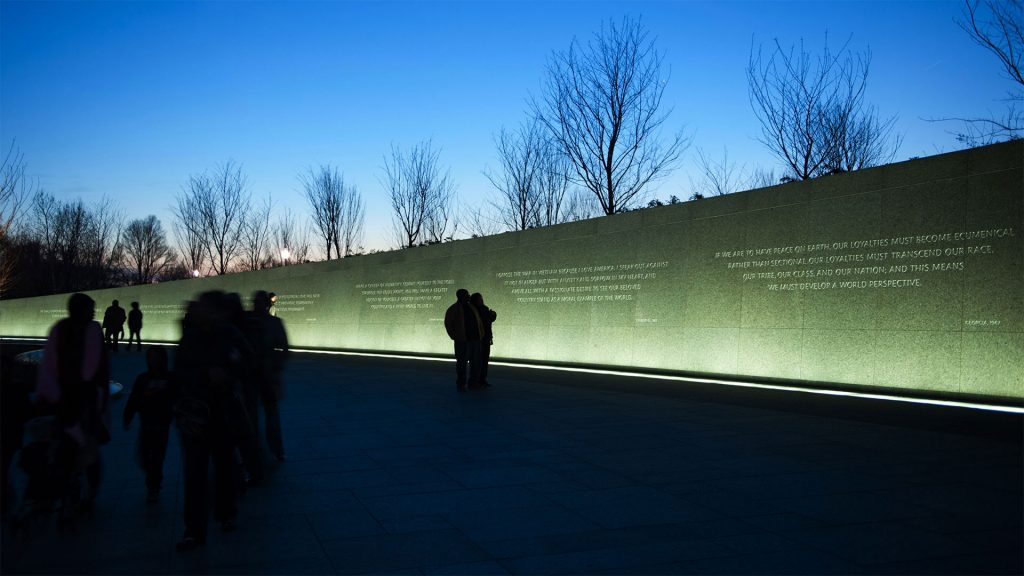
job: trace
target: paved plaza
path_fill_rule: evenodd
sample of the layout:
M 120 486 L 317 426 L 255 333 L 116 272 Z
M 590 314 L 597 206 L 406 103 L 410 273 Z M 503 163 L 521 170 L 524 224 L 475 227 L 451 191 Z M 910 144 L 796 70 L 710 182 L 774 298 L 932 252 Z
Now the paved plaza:
M 456 394 L 451 363 L 299 354 L 289 363 L 282 415 L 288 460 L 271 468 L 268 480 L 241 498 L 237 532 L 223 534 L 214 523 L 206 547 L 177 554 L 174 544 L 182 535 L 181 461 L 177 438 L 172 438 L 160 502 L 147 505 L 142 473 L 134 462 L 135 433 L 115 428 L 113 442 L 104 448 L 105 478 L 95 515 L 58 534 L 53 519 L 22 535 L 3 531 L 2 574 L 34 573 L 157 574 L 1020 574 L 1024 569 L 1022 416 L 879 401 L 503 367 L 492 367 L 492 390 Z M 114 378 L 129 387 L 144 365 L 142 353 L 121 353 L 114 357 Z M 114 421 L 119 423 L 125 394 L 114 400 Z

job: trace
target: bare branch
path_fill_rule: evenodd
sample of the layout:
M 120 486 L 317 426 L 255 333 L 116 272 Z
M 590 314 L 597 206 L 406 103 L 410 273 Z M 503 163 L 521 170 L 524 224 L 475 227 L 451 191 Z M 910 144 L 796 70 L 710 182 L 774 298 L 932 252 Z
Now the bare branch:
M 168 244 L 161 222 L 154 215 L 150 215 L 144 219 L 136 219 L 128 223 L 121 235 L 121 244 L 123 248 L 123 260 L 126 267 L 130 269 L 130 284 L 143 284 L 152 282 L 161 276 L 163 272 L 175 263 L 174 252 Z
M 700 179 L 695 182 L 691 181 L 691 187 L 695 193 L 701 197 L 708 197 L 729 194 L 742 189 L 744 179 L 741 173 L 743 168 L 737 169 L 735 162 L 730 162 L 727 149 L 723 148 L 722 160 L 720 162 L 711 158 L 701 149 L 697 149 L 697 157 Z
M 761 142 L 782 161 L 793 179 L 808 179 L 824 174 L 853 170 L 890 160 L 899 148 L 901 138 L 891 136 L 896 116 L 880 121 L 874 108 L 865 106 L 864 97 L 871 57 L 869 52 L 854 53 L 849 50 L 850 39 L 836 52 L 829 50 L 827 38 L 821 57 L 813 59 L 801 42 L 799 47 L 784 49 L 777 39 L 769 56 L 760 47 L 757 52 L 751 51 L 747 72 L 750 102 L 762 129 Z
M 396 147 L 392 148 L 390 158 L 384 157 L 384 177 L 381 182 L 390 195 L 393 212 L 394 233 L 400 247 L 411 247 L 423 243 L 441 242 L 451 237 L 457 225 L 455 214 L 455 186 L 448 171 L 442 173 L 439 163 L 439 151 L 433 149 L 432 142 L 428 140 L 415 146 L 406 154 Z
M 284 213 L 280 216 L 275 229 L 276 255 L 280 257 L 279 262 L 282 266 L 292 263 L 301 263 L 308 260 L 310 251 L 310 233 L 307 226 L 298 224 L 296 218 L 289 209 L 285 209 Z
M 1018 105 L 1024 101 L 1024 69 L 1021 64 L 1024 57 L 1024 0 L 966 0 L 962 19 L 957 23 L 971 39 L 994 55 L 998 60 L 1006 76 L 1013 84 L 1013 89 L 1007 93 L 1008 108 L 1003 118 L 941 118 L 936 121 L 959 121 L 964 123 L 964 131 L 955 133 L 958 140 L 970 146 L 981 145 L 1020 137 L 1024 131 L 1024 114 Z
M 268 195 L 260 204 L 249 211 L 243 220 L 240 250 L 243 270 L 257 270 L 267 267 L 271 264 L 273 257 L 269 252 L 272 236 L 270 218 L 273 204 L 271 199 Z
M 533 103 L 534 112 L 560 146 L 573 167 L 573 179 L 596 196 L 606 215 L 628 209 L 638 201 L 648 184 L 667 175 L 676 165 L 689 140 L 680 131 L 663 146 L 660 133 L 670 111 L 659 113 L 662 97 L 667 83 L 661 72 L 662 58 L 640 23 L 626 18 L 618 25 L 613 23 L 606 26 L 583 48 L 574 40 L 567 51 L 553 54 L 548 64 L 543 101 Z
M 498 198 L 493 204 L 496 212 L 503 222 L 507 230 L 524 230 L 538 225 L 540 218 L 540 203 L 537 183 L 543 132 L 536 122 L 521 126 L 516 132 L 509 132 L 503 127 L 495 139 L 501 172 L 495 173 L 485 170 L 485 175 L 498 192 Z
M 494 213 L 495 208 L 492 206 L 488 209 L 480 207 L 470 208 L 466 207 L 461 215 L 461 219 L 465 224 L 466 229 L 471 237 L 482 237 L 489 236 L 500 233 L 503 229 L 503 223 L 501 215 Z
M 0 165 L 0 296 L 14 281 L 16 259 L 15 246 L 10 235 L 16 229 L 21 218 L 24 204 L 31 198 L 33 186 L 26 181 L 25 172 L 26 165 L 22 154 L 12 141 Z
M 205 273 L 207 256 L 206 249 L 207 241 L 197 203 L 192 201 L 197 196 L 206 194 L 204 188 L 209 185 L 205 176 L 194 176 L 190 178 L 188 192 L 180 195 L 176 198 L 176 205 L 172 208 L 175 218 L 174 227 L 178 250 L 180 254 L 182 264 L 187 270 L 189 276 L 197 276 Z
M 230 160 L 210 173 L 191 176 L 183 192 L 178 196 L 175 214 L 180 243 L 184 242 L 183 256 L 188 264 L 202 264 L 203 260 L 191 254 L 194 243 L 199 243 L 205 251 L 205 260 L 216 274 L 225 274 L 230 271 L 241 249 L 243 229 L 251 201 L 246 178 L 240 166 Z M 202 271 L 198 265 L 194 270 Z

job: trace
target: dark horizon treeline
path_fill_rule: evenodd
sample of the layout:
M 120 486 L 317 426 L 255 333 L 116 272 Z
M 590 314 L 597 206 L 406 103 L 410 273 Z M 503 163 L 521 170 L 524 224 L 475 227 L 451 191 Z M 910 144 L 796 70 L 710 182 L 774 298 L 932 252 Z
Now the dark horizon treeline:
M 172 280 L 190 277 L 188 271 L 176 261 L 162 236 L 159 221 L 153 216 L 124 226 L 124 214 L 108 199 L 90 207 L 80 200 L 62 201 L 45 192 L 37 192 L 23 207 L 23 222 L 13 234 L 5 234 L 1 240 L 5 263 L 13 272 L 5 280 L 2 298 L 15 298 L 93 290 L 146 282 Z M 146 277 L 140 277 L 134 266 L 137 254 L 126 246 L 136 222 L 154 221 L 160 236 L 154 241 L 156 266 Z

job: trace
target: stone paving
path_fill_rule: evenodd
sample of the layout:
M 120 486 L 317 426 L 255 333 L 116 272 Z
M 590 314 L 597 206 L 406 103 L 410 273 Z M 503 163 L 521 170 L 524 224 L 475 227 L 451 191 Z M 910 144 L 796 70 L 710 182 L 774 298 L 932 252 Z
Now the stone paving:
M 223 535 L 213 524 L 207 546 L 184 554 L 173 549 L 183 530 L 178 439 L 171 440 L 161 501 L 147 505 L 142 474 L 133 461 L 135 433 L 118 429 L 104 452 L 106 476 L 95 515 L 59 534 L 52 519 L 22 535 L 3 530 L 2 573 L 190 574 L 1020 574 L 1024 569 L 1024 457 L 1022 417 L 970 410 L 500 367 L 492 367 L 492 390 L 457 395 L 449 363 L 294 354 L 287 373 L 287 397 L 281 406 L 288 460 L 272 469 L 266 483 L 249 491 L 240 502 L 238 531 Z M 114 376 L 128 387 L 144 364 L 140 353 L 121 353 L 114 358 Z M 124 395 L 114 402 L 117 422 Z

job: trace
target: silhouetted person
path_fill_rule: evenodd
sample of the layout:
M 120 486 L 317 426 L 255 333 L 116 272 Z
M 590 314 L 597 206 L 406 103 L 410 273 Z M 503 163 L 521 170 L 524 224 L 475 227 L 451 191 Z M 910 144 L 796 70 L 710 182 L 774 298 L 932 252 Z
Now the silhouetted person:
M 129 332 L 129 336 L 127 342 L 127 350 L 131 350 L 132 340 L 136 341 L 138 351 L 142 351 L 141 338 L 141 330 L 143 326 L 143 314 L 139 307 L 139 302 L 130 302 L 131 309 L 127 315 L 127 321 Z
M 491 345 L 493 345 L 493 333 L 492 326 L 496 319 L 496 312 L 487 307 L 484 303 L 483 296 L 479 293 L 474 293 L 471 297 L 471 303 L 476 309 L 481 319 L 483 326 L 483 334 L 481 340 L 481 351 L 480 374 L 478 384 L 479 388 L 487 388 L 491 386 L 487 380 Z
M 253 297 L 253 309 L 249 317 L 248 330 L 249 338 L 254 350 L 254 378 L 257 385 L 248 393 L 247 402 L 251 407 L 257 402 L 256 394 L 263 404 L 265 421 L 264 425 L 267 443 L 275 458 L 282 462 L 286 458 L 280 421 L 279 404 L 283 396 L 283 384 L 281 375 L 287 358 L 289 348 L 287 334 L 282 320 L 270 314 L 272 304 L 271 295 L 264 291 L 257 291 Z M 254 429 L 258 431 L 258 414 L 255 409 L 251 412 Z M 261 476 L 262 471 L 257 469 L 257 476 Z
M 226 532 L 234 530 L 236 513 L 236 478 L 237 466 L 234 457 L 237 412 L 235 405 L 244 410 L 238 389 L 239 383 L 236 375 L 243 372 L 242 364 L 247 357 L 248 345 L 242 335 L 227 321 L 226 296 L 223 292 L 212 291 L 201 294 L 197 301 L 191 302 L 182 324 L 182 336 L 176 357 L 175 377 L 179 398 L 175 405 L 175 414 L 181 434 L 184 457 L 184 537 L 176 546 L 179 551 L 191 550 L 206 543 L 209 511 L 208 494 L 209 467 L 212 460 L 214 474 L 213 515 Z
M 146 353 L 147 370 L 137 377 L 124 408 L 123 423 L 125 431 L 130 429 L 131 422 L 136 412 L 140 415 L 139 443 L 138 447 L 139 461 L 146 475 L 147 501 L 152 502 L 157 500 L 162 486 L 163 468 L 172 416 L 175 393 L 173 375 L 169 370 L 167 352 L 163 347 L 151 346 Z
M 454 350 L 456 362 L 456 385 L 459 392 L 466 391 L 467 385 L 466 364 L 469 363 L 469 385 L 474 387 L 478 385 L 479 381 L 481 350 L 481 338 L 484 332 L 482 320 L 470 301 L 470 293 L 465 289 L 458 289 L 456 293 L 457 301 L 446 310 L 444 322 L 445 328 L 449 336 L 454 342 Z
M 126 316 L 124 309 L 119 306 L 118 300 L 115 299 L 109 307 L 105 311 L 103 321 L 103 329 L 106 339 L 111 351 L 118 352 L 118 341 L 121 334 L 123 333 Z
M 88 484 L 88 491 L 83 507 L 90 510 L 99 488 L 101 471 L 99 446 L 109 441 L 109 365 L 100 325 L 93 320 L 95 313 L 95 303 L 88 295 L 77 293 L 68 298 L 69 317 L 58 322 L 51 328 L 44 350 L 36 392 L 36 399 L 56 406 L 56 427 L 59 434 L 56 446 L 57 454 L 54 474 L 59 486 L 68 481 L 79 470 L 84 470 Z

